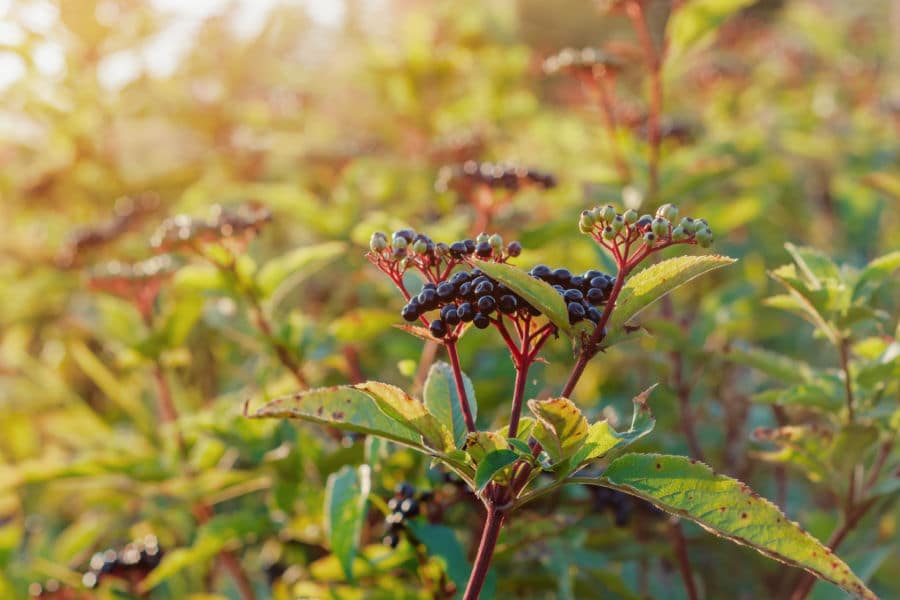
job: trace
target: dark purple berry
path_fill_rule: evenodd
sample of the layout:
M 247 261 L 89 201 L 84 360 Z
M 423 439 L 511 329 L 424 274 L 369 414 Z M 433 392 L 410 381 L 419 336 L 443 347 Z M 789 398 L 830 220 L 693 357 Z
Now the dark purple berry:
M 476 312 L 474 308 L 471 303 L 465 302 L 457 307 L 457 315 L 462 322 L 470 322 L 475 318 Z
M 466 271 L 461 271 L 456 273 L 449 279 L 449 283 L 457 287 L 469 281 L 469 275 Z
M 481 313 L 476 313 L 474 319 L 472 321 L 476 328 L 483 329 L 487 328 L 490 324 L 490 320 L 488 316 Z
M 578 289 L 572 288 L 565 291 L 563 295 L 564 299 L 568 302 L 581 302 L 583 298 L 582 292 Z
M 507 252 L 509 256 L 513 257 L 517 257 L 521 254 L 522 246 L 520 242 L 516 241 L 511 241 L 507 246 Z
M 401 311 L 401 315 L 404 320 L 408 322 L 413 322 L 417 320 L 419 316 L 418 312 L 417 307 L 410 304 L 406 304 Z
M 459 324 L 460 320 L 457 307 L 454 305 L 447 305 L 451 308 L 446 315 L 441 318 L 448 326 L 454 326 Z
M 462 258 L 466 253 L 466 246 L 464 242 L 458 241 L 450 244 L 450 253 L 453 258 Z
M 405 516 L 403 517 L 412 518 L 418 515 L 420 510 L 420 507 L 418 502 L 412 498 L 406 498 L 400 503 L 399 510 Z
M 593 288 L 588 289 L 586 296 L 587 300 L 592 304 L 596 305 L 601 303 L 606 300 L 606 295 L 602 289 L 591 287 Z
M 585 310 L 583 306 L 579 303 L 575 302 L 570 302 L 567 306 L 570 323 L 574 323 L 584 318 L 585 314 Z
M 582 288 L 585 284 L 585 280 L 582 276 L 574 275 L 571 278 L 569 283 L 571 288 Z
M 563 285 L 568 284 L 572 276 L 571 272 L 567 269 L 563 268 L 559 268 L 552 271 L 552 276 L 555 282 Z
M 494 290 L 494 286 L 491 282 L 486 280 L 478 284 L 474 292 L 476 296 L 483 296 L 492 294 Z
M 595 307 L 592 307 L 587 310 L 587 317 L 595 324 L 599 323 L 599 322 L 602 317 L 602 311 Z
M 489 257 L 492 253 L 492 245 L 488 242 L 482 242 L 477 245 L 475 251 L 476 255 L 483 258 Z
M 583 274 L 583 278 L 587 281 L 591 281 L 593 278 L 598 277 L 604 275 L 601 271 L 592 269 L 592 270 L 587 271 Z
M 391 512 L 396 512 L 400 505 L 402 499 L 396 496 L 389 499 L 387 503 L 387 506 Z
M 508 294 L 500 297 L 498 303 L 498 309 L 501 313 L 508 314 L 512 314 L 517 308 L 517 298 L 513 295 Z
M 448 282 L 444 282 L 437 286 L 436 292 L 438 297 L 444 300 L 447 300 L 451 298 L 456 294 L 456 290 L 454 285 Z
M 399 498 L 408 498 L 413 497 L 415 493 L 415 489 L 412 485 L 407 482 L 401 482 L 395 486 L 394 495 Z
M 546 279 L 551 276 L 552 270 L 547 266 L 542 264 L 534 267 L 530 270 L 530 275 L 536 278 L 542 279 Z
M 432 335 L 437 338 L 441 338 L 445 336 L 447 332 L 446 324 L 440 319 L 436 319 L 431 321 L 429 328 Z
M 473 286 L 472 282 L 465 282 L 459 286 L 459 297 L 466 298 L 471 298 L 473 291 Z
M 476 249 L 476 244 L 474 240 L 470 239 L 465 239 L 464 242 L 466 250 L 466 254 L 472 254 Z
M 408 243 L 412 243 L 414 240 L 416 235 L 413 229 L 403 229 L 394 232 L 392 237 L 397 238 L 402 238 Z
M 435 290 L 431 289 L 425 289 L 418 295 L 418 303 L 424 311 L 432 310 L 437 307 L 437 298 Z
M 482 296 L 477 302 L 477 307 L 480 312 L 485 314 L 489 314 L 495 310 L 496 306 L 496 300 L 491 296 Z

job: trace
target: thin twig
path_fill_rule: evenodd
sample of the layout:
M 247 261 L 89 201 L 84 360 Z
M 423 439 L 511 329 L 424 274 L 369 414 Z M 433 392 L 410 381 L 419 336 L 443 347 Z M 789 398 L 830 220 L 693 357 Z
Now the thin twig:
M 471 433 L 477 430 L 475 422 L 469 405 L 469 401 L 462 376 L 462 371 L 460 365 L 456 342 L 456 340 L 446 342 L 446 346 L 454 376 L 458 399 L 460 403 L 460 407 L 463 414 L 467 429 Z
M 687 595 L 689 600 L 698 600 L 699 597 L 697 591 L 687 549 L 687 543 L 681 527 L 680 522 L 677 518 L 673 517 L 669 527 L 671 540 Z
M 484 527 L 478 550 L 471 574 L 462 600 L 477 600 L 483 586 L 504 519 L 504 512 L 496 509 L 490 501 L 487 506 L 487 513 Z
M 631 21 L 643 48 L 650 78 L 650 94 L 648 121 L 648 135 L 650 146 L 649 171 L 649 197 L 654 197 L 657 193 L 659 186 L 659 171 L 661 136 L 660 127 L 660 120 L 663 108 L 663 90 L 661 73 L 662 55 L 655 48 L 642 4 L 639 0 L 629 0 L 626 5 L 626 11 Z

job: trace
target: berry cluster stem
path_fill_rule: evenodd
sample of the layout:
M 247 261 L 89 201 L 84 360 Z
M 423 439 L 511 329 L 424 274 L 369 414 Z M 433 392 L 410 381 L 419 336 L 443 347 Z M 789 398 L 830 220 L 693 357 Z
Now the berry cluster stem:
M 650 96 L 649 100 L 650 108 L 648 118 L 648 134 L 650 145 L 649 172 L 649 197 L 655 196 L 659 186 L 659 171 L 661 136 L 660 121 L 663 108 L 663 89 L 661 73 L 662 55 L 655 48 L 642 4 L 639 0 L 628 0 L 626 10 L 642 46 L 650 76 Z
M 613 288 L 607 300 L 604 311 L 591 336 L 584 345 L 569 376 L 561 395 L 566 398 L 570 397 L 582 375 L 587 364 L 597 353 L 599 344 L 603 338 L 605 329 L 629 271 L 628 265 L 620 265 Z
M 462 600 L 477 600 L 482 589 L 499 536 L 503 524 L 505 513 L 497 508 L 489 501 L 487 507 L 487 513 L 481 539 L 471 574 Z
M 475 422 L 470 408 L 469 401 L 462 377 L 462 372 L 459 359 L 456 341 L 452 340 L 445 343 L 451 364 L 461 410 L 465 420 L 467 429 L 471 433 L 477 430 Z

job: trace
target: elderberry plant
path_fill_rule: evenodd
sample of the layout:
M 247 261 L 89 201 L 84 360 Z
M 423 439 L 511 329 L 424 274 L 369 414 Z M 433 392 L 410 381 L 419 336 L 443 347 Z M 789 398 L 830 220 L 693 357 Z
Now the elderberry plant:
M 581 274 L 540 264 L 526 271 L 514 264 L 523 249 L 519 241 L 506 244 L 500 235 L 483 233 L 474 238 L 442 243 L 410 229 L 372 235 L 367 259 L 393 282 L 406 302 L 399 314 L 408 333 L 443 345 L 450 362 L 432 365 L 422 401 L 393 385 L 375 381 L 298 392 L 244 411 L 253 418 L 296 418 L 387 440 L 419 451 L 460 479 L 484 507 L 485 519 L 472 569 L 456 582 L 465 599 L 479 598 L 502 527 L 525 505 L 568 484 L 596 486 L 616 492 L 597 498 L 604 508 L 611 499 L 623 523 L 630 507 L 619 494 L 637 497 L 672 515 L 695 521 L 709 531 L 836 584 L 861 599 L 875 597 L 838 557 L 745 485 L 686 457 L 624 452 L 629 445 L 652 431 L 655 422 L 648 405 L 652 386 L 635 397 L 631 428 L 618 432 L 605 419 L 590 424 L 571 397 L 588 361 L 617 342 L 639 335 L 638 314 L 650 304 L 695 277 L 734 262 L 718 255 L 677 256 L 640 268 L 661 251 L 672 246 L 711 246 L 714 234 L 705 219 L 681 217 L 673 204 L 664 204 L 652 215 L 607 205 L 582 211 L 577 227 L 609 253 L 617 268 L 611 275 L 593 269 Z M 516 375 L 507 425 L 494 431 L 479 427 L 475 385 L 460 369 L 459 348 L 469 327 L 494 328 L 509 351 Z M 328 483 L 332 503 L 332 545 L 348 578 L 353 578 L 353 563 L 369 487 L 369 467 L 338 472 Z M 528 399 L 526 416 L 525 380 L 546 343 L 564 336 L 573 341 L 575 361 L 563 391 L 557 397 Z M 401 486 L 386 507 L 387 544 L 394 547 L 399 535 L 420 511 L 411 489 Z

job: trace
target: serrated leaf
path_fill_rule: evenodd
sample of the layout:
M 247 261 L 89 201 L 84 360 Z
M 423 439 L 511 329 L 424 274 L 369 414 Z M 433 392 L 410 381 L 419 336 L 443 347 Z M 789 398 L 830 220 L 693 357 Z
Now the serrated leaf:
M 822 544 L 785 516 L 774 504 L 760 497 L 740 481 L 715 473 L 705 464 L 683 457 L 648 454 L 627 454 L 612 462 L 596 483 L 640 497 L 671 513 L 693 521 L 714 534 L 753 548 L 763 554 L 786 564 L 799 567 L 840 587 L 857 598 L 871 600 L 878 598 L 850 570 L 847 565 Z
M 653 385 L 633 399 L 633 416 L 631 426 L 627 431 L 619 433 L 605 420 L 596 422 L 590 426 L 588 435 L 583 446 L 573 457 L 571 463 L 575 468 L 582 464 L 605 456 L 614 450 L 619 451 L 652 431 L 655 425 L 655 420 L 647 403 L 647 399 L 656 385 Z
M 705 273 L 733 263 L 735 259 L 717 255 L 702 255 L 698 256 L 680 256 L 666 260 L 651 266 L 630 277 L 623 287 L 609 321 L 608 332 L 601 345 L 606 348 L 627 338 L 629 328 L 635 329 L 638 325 L 630 321 L 651 304 L 676 288 Z
M 507 286 L 535 307 L 555 325 L 559 330 L 576 339 L 584 332 L 589 332 L 591 327 L 582 322 L 575 325 L 569 323 L 567 306 L 561 295 L 550 285 L 546 282 L 532 277 L 526 272 L 511 265 L 478 260 L 476 264 L 487 276 Z
M 537 419 L 532 434 L 541 444 L 554 464 L 560 463 L 574 454 L 583 446 L 588 435 L 588 424 L 583 414 L 573 402 L 565 397 L 545 400 L 530 400 L 527 405 Z
M 436 362 L 430 369 L 424 385 L 423 395 L 425 406 L 451 433 L 457 448 L 463 448 L 468 432 L 456 387 L 455 380 L 451 366 L 443 362 Z M 474 388 L 471 381 L 466 375 L 462 374 L 463 385 L 467 395 L 469 408 L 473 418 L 477 418 L 477 405 Z
M 256 279 L 257 286 L 264 298 L 275 295 L 276 289 L 283 284 L 295 285 L 301 280 L 323 266 L 329 261 L 343 253 L 347 247 L 343 242 L 331 241 L 316 245 L 298 248 L 267 262 L 260 270 Z
M 797 280 L 789 271 L 783 268 L 770 272 L 771 277 L 783 285 L 787 290 L 794 302 L 789 305 L 792 312 L 798 312 L 809 321 L 834 345 L 838 345 L 838 337 L 834 329 L 821 313 L 819 308 L 823 300 L 822 295 L 828 295 L 826 290 L 811 291 L 804 287 L 801 281 Z M 774 298 L 769 298 L 767 304 L 774 306 L 785 303 L 782 301 L 773 303 Z
M 359 541 L 366 512 L 365 508 L 371 486 L 369 465 L 362 465 L 357 469 L 347 466 L 329 476 L 325 492 L 325 524 L 332 552 L 339 560 L 347 580 L 353 582 L 352 566 L 359 550 Z
M 506 440 L 510 447 L 519 453 L 521 456 L 530 458 L 532 456 L 532 452 L 530 446 L 524 441 L 520 439 L 516 438 L 511 438 L 507 437 Z
M 825 480 L 831 472 L 825 459 L 828 455 L 834 439 L 834 432 L 827 428 L 809 425 L 799 425 L 774 428 L 756 428 L 752 436 L 754 440 L 775 445 L 779 450 L 768 452 L 758 452 L 753 454 L 754 457 L 768 462 L 789 464 L 799 468 L 812 482 L 819 482 Z
M 294 418 L 321 424 L 330 425 L 339 429 L 377 436 L 418 449 L 423 449 L 420 434 L 409 425 L 391 418 L 379 408 L 372 396 L 351 386 L 336 386 L 338 387 L 321 388 L 284 396 L 270 401 L 250 414 L 251 418 Z
M 407 394 L 401 389 L 391 385 L 379 382 L 371 381 L 352 386 L 369 394 L 384 413 L 398 422 L 406 424 L 421 435 L 425 444 L 430 447 L 441 452 L 447 452 L 455 449 L 454 441 L 448 429 L 442 425 L 434 415 L 430 413 L 423 403 Z
M 497 474 L 520 459 L 520 455 L 516 451 L 507 449 L 500 449 L 487 453 L 478 465 L 475 477 L 475 481 L 476 493 L 480 493 L 493 479 Z
M 812 248 L 798 246 L 786 242 L 785 248 L 793 258 L 800 274 L 811 290 L 817 290 L 823 288 L 823 281 L 829 279 L 839 279 L 840 275 L 838 268 L 825 254 Z
M 725 355 L 728 359 L 736 363 L 756 368 L 766 374 L 783 381 L 791 383 L 808 383 L 814 378 L 814 371 L 808 363 L 771 351 L 760 348 L 750 347 L 734 347 Z
M 841 397 L 832 386 L 826 387 L 823 379 L 817 382 L 792 386 L 787 388 L 768 390 L 754 394 L 750 398 L 752 402 L 763 404 L 774 404 L 784 406 L 802 406 L 822 408 L 831 411 L 840 409 L 843 403 Z

